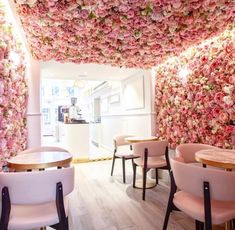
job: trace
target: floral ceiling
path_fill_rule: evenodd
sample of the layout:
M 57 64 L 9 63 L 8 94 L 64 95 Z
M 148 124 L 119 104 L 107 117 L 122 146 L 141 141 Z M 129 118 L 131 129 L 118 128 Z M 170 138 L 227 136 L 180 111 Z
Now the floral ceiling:
M 226 28 L 231 27 L 235 24 L 235 0 L 118 0 L 15 0 L 18 13 L 21 19 L 27 38 L 32 53 L 35 58 L 41 60 L 56 60 L 62 62 L 110 64 L 114 66 L 119 66 L 145 68 L 149 68 L 155 66 L 166 58 L 173 55 L 177 55 L 187 48 L 219 33 Z

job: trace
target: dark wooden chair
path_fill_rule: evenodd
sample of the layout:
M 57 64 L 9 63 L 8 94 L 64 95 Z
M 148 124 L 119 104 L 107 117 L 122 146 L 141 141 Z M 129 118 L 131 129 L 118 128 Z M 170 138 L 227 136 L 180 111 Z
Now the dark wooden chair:
M 143 188 L 142 199 L 145 200 L 146 186 L 147 172 L 151 169 L 155 169 L 156 171 L 156 184 L 158 184 L 158 169 L 167 169 L 166 156 L 168 153 L 167 141 L 163 140 L 161 141 L 152 141 L 136 143 L 133 146 L 134 158 L 135 156 L 133 167 L 134 171 L 133 178 L 133 187 L 135 187 L 136 177 L 136 167 L 138 166 L 142 168 L 143 184 Z
M 166 212 L 163 226 L 163 230 L 166 230 L 171 212 L 175 210 L 182 211 L 195 220 L 196 230 L 211 230 L 213 225 L 219 225 L 225 223 L 230 226 L 230 220 L 235 219 L 235 172 L 222 171 L 217 169 L 207 168 L 187 163 L 185 163 L 183 157 L 175 157 L 170 159 L 171 171 L 171 189 Z
M 123 179 L 123 183 L 127 182 L 126 181 L 126 176 L 125 161 L 128 160 L 132 160 L 132 164 L 133 163 L 133 159 L 134 157 L 131 143 L 127 142 L 125 138 L 130 137 L 132 137 L 132 135 L 117 135 L 119 136 L 115 136 L 113 140 L 114 144 L 114 150 L 112 164 L 111 172 L 111 176 L 113 176 L 115 161 L 117 158 L 122 160 Z

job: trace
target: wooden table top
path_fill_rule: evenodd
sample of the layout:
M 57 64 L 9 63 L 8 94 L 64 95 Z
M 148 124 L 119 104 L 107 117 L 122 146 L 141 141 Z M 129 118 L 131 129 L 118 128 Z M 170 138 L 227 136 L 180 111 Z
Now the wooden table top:
M 8 166 L 9 168 L 17 170 L 22 170 L 39 169 L 53 167 L 62 167 L 66 166 L 70 164 L 72 160 L 72 154 L 71 154 L 67 152 L 47 151 L 49 152 L 36 152 L 17 155 L 7 160 Z
M 146 142 L 151 141 L 158 140 L 158 137 L 154 136 L 132 136 L 134 137 L 129 137 L 125 138 L 126 141 L 131 143 Z
M 226 169 L 235 169 L 235 150 L 217 149 L 209 149 L 205 150 L 201 150 L 195 153 L 195 159 L 203 164 L 209 165 Z

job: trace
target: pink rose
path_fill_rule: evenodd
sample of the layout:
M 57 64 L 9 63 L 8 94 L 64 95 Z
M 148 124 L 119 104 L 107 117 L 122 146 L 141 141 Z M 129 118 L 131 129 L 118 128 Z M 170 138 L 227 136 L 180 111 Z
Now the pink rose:
M 219 120 L 224 123 L 228 122 L 228 118 L 229 118 L 228 114 L 225 112 L 221 112 L 219 115 Z
M 235 76 L 230 76 L 229 79 L 229 83 L 233 85 L 235 85 Z
M 224 96 L 223 99 L 223 101 L 226 105 L 231 106 L 235 103 L 234 102 L 231 96 Z
M 217 106 L 213 108 L 212 111 L 213 116 L 216 117 L 218 116 L 221 110 L 220 107 Z
M 227 134 L 231 134 L 233 132 L 234 128 L 232 125 L 228 125 L 225 127 L 225 131 Z
M 214 97 L 214 101 L 218 104 L 220 104 L 222 102 L 224 95 L 222 92 L 217 92 L 219 93 L 216 93 Z
M 84 9 L 83 9 L 80 14 L 81 16 L 81 18 L 86 19 L 87 19 L 89 14 L 88 10 Z

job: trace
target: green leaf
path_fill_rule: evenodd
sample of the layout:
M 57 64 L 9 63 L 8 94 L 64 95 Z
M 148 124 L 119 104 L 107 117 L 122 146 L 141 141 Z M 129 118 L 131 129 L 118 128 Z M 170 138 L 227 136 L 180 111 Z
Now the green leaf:
M 88 19 L 95 19 L 96 18 L 96 14 L 95 16 L 94 12 L 90 11 L 92 12 L 90 12 L 88 17 L 90 18 Z

